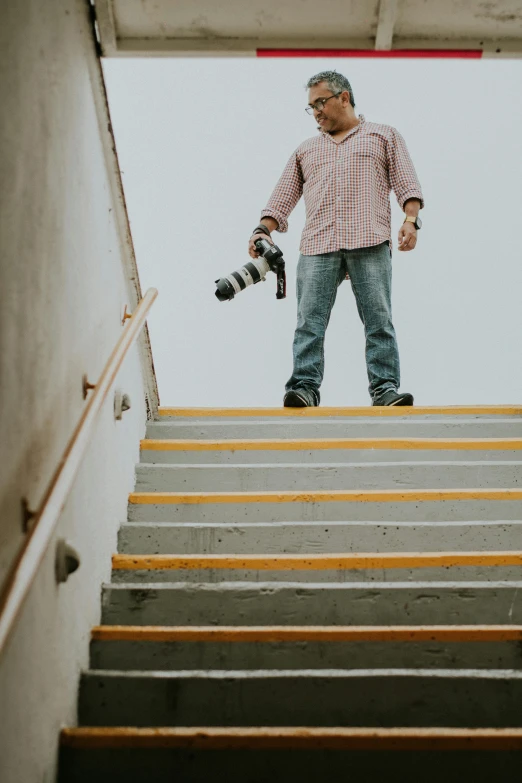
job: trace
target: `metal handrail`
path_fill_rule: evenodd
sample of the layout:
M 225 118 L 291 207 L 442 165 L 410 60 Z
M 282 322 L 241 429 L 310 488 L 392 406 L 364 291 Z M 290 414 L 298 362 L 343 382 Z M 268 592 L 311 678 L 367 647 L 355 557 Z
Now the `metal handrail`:
M 108 360 L 80 419 L 70 439 L 45 492 L 42 502 L 32 518 L 32 528 L 8 577 L 0 599 L 0 654 L 6 643 L 10 632 L 37 573 L 60 517 L 89 442 L 94 432 L 94 426 L 103 404 L 128 351 L 135 341 L 145 323 L 146 317 L 159 292 L 150 287 L 130 318 Z

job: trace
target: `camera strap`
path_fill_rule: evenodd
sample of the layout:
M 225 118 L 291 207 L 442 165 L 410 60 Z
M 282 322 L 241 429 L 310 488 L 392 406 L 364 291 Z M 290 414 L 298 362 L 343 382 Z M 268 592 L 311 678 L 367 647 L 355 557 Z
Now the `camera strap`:
M 253 231 L 253 235 L 257 234 L 262 233 L 270 237 L 271 237 L 271 235 L 270 231 L 267 226 L 263 225 L 265 224 L 260 223 Z
M 282 258 L 275 263 L 271 262 L 271 269 L 276 273 L 277 279 L 276 283 L 277 287 L 276 294 L 276 299 L 282 299 L 286 298 L 286 275 L 284 262 Z M 271 238 L 271 234 L 269 230 L 264 224 L 260 223 L 254 230 L 253 235 L 259 234 L 264 234 Z
M 277 273 L 277 286 L 276 299 L 282 299 L 286 298 L 286 274 L 284 265 L 278 265 L 276 275 Z

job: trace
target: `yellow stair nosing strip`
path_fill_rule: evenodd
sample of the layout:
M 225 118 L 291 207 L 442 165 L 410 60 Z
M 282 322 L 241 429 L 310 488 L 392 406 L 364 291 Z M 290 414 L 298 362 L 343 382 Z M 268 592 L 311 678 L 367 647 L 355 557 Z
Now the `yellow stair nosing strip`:
M 134 492 L 129 495 L 129 504 L 180 504 L 242 503 L 321 502 L 411 502 L 478 500 L 522 500 L 522 489 L 509 488 L 485 489 L 465 488 L 467 489 L 375 490 L 340 490 L 288 491 L 222 492 Z
M 92 628 L 91 639 L 97 641 L 187 642 L 230 642 L 234 643 L 257 642 L 298 642 L 302 641 L 315 642 L 464 642 L 495 642 L 522 641 L 522 625 L 472 626 L 269 626 L 114 626 L 104 625 Z
M 176 439 L 144 439 L 140 441 L 141 450 L 168 451 L 292 451 L 330 450 L 337 449 L 353 450 L 357 449 L 404 450 L 522 450 L 522 438 L 512 438 L 322 438 L 290 439 L 237 439 L 203 440 L 191 439 L 184 440 Z
M 62 728 L 60 739 L 61 745 L 74 748 L 172 748 L 177 747 L 204 748 L 298 748 L 398 750 L 522 750 L 522 729 L 516 728 L 502 729 L 492 728 L 463 729 L 434 727 L 426 728 L 349 728 L 341 727 L 323 728 L 295 726 L 291 727 L 160 727 L 149 728 L 101 727 Z
M 293 408 L 276 407 L 272 408 L 261 407 L 243 408 L 239 407 L 177 408 L 163 406 L 159 408 L 159 418 L 168 416 L 184 418 L 203 417 L 321 417 L 333 416 L 342 417 L 358 416 L 383 417 L 429 415 L 500 415 L 516 416 L 522 415 L 522 407 L 517 405 L 470 405 L 468 406 L 421 406 L 413 407 L 401 406 L 397 407 L 365 406 L 333 406 L 327 407 Z
M 417 568 L 471 566 L 495 567 L 504 566 L 522 566 L 522 551 L 505 551 L 497 552 L 479 551 L 453 552 L 374 553 L 324 554 L 242 555 L 171 555 L 167 554 L 139 555 L 115 554 L 112 559 L 113 570 L 168 570 L 172 569 L 197 570 L 211 569 L 250 570 L 348 570 Z

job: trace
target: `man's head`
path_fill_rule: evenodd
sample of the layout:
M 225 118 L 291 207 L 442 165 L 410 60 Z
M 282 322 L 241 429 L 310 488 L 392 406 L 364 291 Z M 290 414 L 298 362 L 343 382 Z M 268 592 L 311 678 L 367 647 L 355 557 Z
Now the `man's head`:
M 352 121 L 355 117 L 354 109 L 355 105 L 352 88 L 347 78 L 335 71 L 324 71 L 315 75 L 307 82 L 309 105 L 314 107 L 313 113 L 321 129 L 331 133 L 342 129 L 347 119 Z M 317 102 L 328 98 L 332 98 L 321 104 Z

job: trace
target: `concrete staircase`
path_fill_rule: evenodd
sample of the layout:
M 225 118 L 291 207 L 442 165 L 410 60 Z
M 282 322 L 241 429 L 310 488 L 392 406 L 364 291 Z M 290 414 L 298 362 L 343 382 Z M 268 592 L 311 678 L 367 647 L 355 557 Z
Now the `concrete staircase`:
M 344 780 L 373 783 L 379 779 L 468 782 L 521 779 L 522 749 L 522 407 L 434 409 L 162 410 L 158 421 L 149 425 L 126 522 L 121 529 L 111 583 L 103 587 L 103 624 L 92 631 L 91 667 L 82 677 L 79 699 L 79 727 L 62 731 L 60 783 L 204 781 L 216 776 L 226 783 Z

